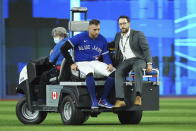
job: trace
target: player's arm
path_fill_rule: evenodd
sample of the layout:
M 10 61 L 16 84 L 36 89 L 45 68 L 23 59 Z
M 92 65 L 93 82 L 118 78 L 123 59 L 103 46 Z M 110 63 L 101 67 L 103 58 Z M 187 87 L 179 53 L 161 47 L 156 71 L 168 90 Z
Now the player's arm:
M 68 50 L 72 48 L 73 48 L 71 43 L 68 41 L 70 40 L 66 41 L 62 47 L 61 48 L 61 52 L 64 57 L 66 60 L 70 65 L 74 63 L 70 54 Z
M 69 64 L 71 65 L 71 69 L 74 70 L 78 69 L 77 68 L 77 66 L 74 62 L 68 50 L 72 48 L 74 49 L 74 47 L 78 45 L 81 41 L 81 39 L 82 35 L 80 34 L 78 34 L 74 36 L 65 42 L 65 43 L 61 48 L 61 52 L 64 57 L 68 63 Z

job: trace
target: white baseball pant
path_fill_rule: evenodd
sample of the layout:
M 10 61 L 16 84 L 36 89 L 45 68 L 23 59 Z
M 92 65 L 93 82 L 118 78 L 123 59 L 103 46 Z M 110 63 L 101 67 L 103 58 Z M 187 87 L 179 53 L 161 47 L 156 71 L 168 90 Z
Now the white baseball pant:
M 78 69 L 81 70 L 79 71 L 85 75 L 90 74 L 88 73 L 99 74 L 104 76 L 108 76 L 115 70 L 114 68 L 112 72 L 111 72 L 107 70 L 107 66 L 108 66 L 107 64 L 96 60 L 97 61 L 90 61 L 76 62 L 77 66 L 78 64 Z

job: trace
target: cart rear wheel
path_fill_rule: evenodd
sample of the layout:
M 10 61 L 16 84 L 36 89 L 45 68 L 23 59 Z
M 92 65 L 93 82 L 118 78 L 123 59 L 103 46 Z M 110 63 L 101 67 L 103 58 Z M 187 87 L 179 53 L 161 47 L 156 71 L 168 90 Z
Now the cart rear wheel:
M 63 124 L 68 125 L 76 125 L 84 123 L 88 118 L 89 116 L 89 114 L 83 112 L 79 109 L 76 106 L 73 98 L 69 95 L 67 96 L 63 99 L 63 100 L 61 104 L 60 111 L 61 117 Z

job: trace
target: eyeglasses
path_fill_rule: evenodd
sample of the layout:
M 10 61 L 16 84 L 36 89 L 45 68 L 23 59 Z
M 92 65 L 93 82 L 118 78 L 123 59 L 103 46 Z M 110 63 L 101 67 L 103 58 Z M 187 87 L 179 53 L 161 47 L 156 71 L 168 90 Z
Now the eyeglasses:
M 123 23 L 119 23 L 120 26 L 125 25 L 129 22 L 125 22 Z

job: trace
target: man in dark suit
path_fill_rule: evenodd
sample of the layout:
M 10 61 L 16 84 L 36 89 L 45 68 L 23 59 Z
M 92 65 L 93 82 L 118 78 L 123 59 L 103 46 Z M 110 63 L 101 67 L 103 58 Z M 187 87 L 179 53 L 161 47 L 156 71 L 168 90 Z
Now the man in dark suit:
M 125 78 L 130 70 L 133 70 L 135 74 L 135 85 L 136 97 L 134 103 L 136 105 L 142 105 L 142 98 L 141 100 L 142 94 L 142 85 L 143 77 L 142 68 L 146 68 L 149 73 L 152 69 L 152 57 L 151 57 L 149 48 L 148 43 L 144 35 L 141 31 L 137 31 L 130 28 L 130 21 L 129 17 L 125 16 L 120 16 L 118 19 L 119 29 L 120 27 L 121 32 L 118 32 L 115 37 L 114 41 L 110 43 L 110 47 L 114 47 L 116 50 L 114 58 L 114 64 L 117 68 L 115 75 L 115 86 L 116 96 L 117 100 L 115 104 L 115 107 L 121 107 L 126 105 L 124 101 L 124 87 L 123 85 Z

